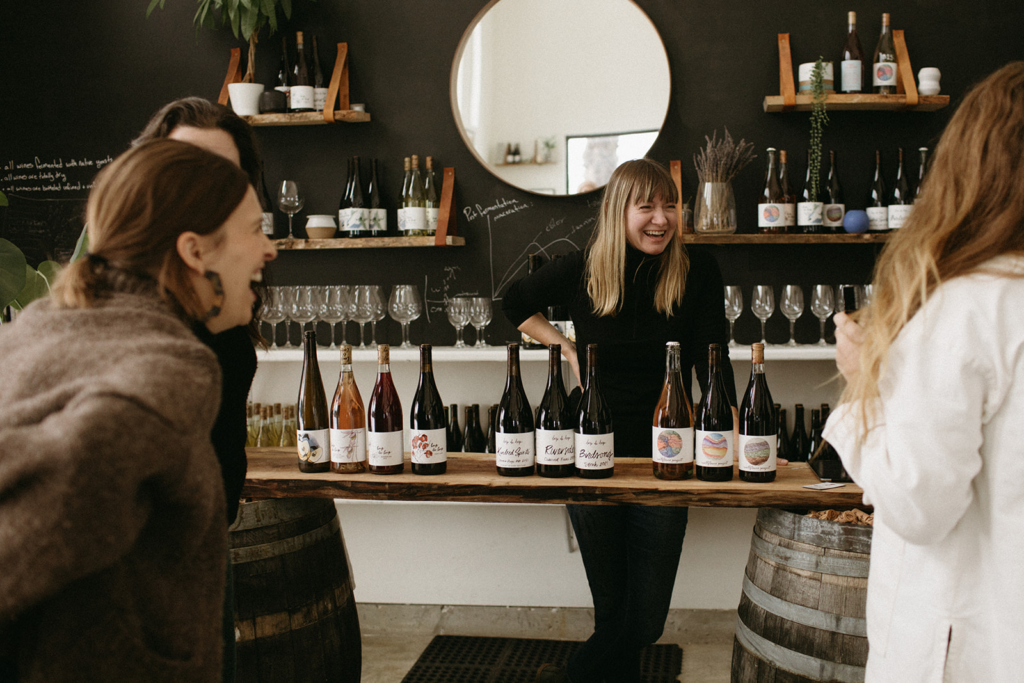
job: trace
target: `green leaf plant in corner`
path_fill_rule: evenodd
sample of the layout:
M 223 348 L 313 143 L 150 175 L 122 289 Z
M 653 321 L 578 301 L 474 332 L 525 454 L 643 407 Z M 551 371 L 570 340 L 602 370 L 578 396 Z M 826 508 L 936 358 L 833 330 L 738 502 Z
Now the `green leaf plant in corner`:
M 809 173 L 811 181 L 811 201 L 817 201 L 819 194 L 819 182 L 822 154 L 822 138 L 823 130 L 829 121 L 826 111 L 826 95 L 824 85 L 824 62 L 823 57 L 819 56 L 812 72 L 812 109 L 810 119 L 810 146 Z
M 36 270 L 28 265 L 25 256 L 18 247 L 8 240 L 0 238 L 0 312 L 9 307 L 19 311 L 33 301 L 48 295 L 61 270 L 61 266 L 54 261 L 43 261 Z M 0 316 L 1 323 L 4 316 Z

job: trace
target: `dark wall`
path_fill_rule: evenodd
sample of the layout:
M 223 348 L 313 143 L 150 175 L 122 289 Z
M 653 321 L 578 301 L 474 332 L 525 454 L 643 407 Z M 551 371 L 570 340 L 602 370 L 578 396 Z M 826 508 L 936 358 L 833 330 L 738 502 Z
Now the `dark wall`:
M 455 337 L 441 310 L 445 296 L 473 293 L 498 297 L 507 283 L 524 272 L 526 253 L 539 250 L 555 253 L 586 244 L 597 195 L 561 199 L 532 195 L 503 184 L 480 166 L 466 148 L 454 124 L 449 97 L 450 70 L 459 39 L 485 0 L 297 2 L 286 31 L 305 30 L 319 35 L 325 70 L 333 63 L 335 42 L 350 43 L 352 102 L 365 102 L 374 119 L 369 124 L 259 129 L 270 185 L 289 177 L 306 186 L 306 214 L 335 212 L 348 156 L 375 157 L 384 163 L 384 200 L 393 213 L 401 181 L 400 159 L 410 154 L 433 155 L 439 165 L 456 167 L 457 232 L 467 238 L 466 248 L 282 252 L 271 273 L 276 284 L 379 283 L 416 283 L 430 302 L 430 319 L 413 322 L 413 340 L 451 345 Z M 152 113 L 169 100 L 189 94 L 217 98 L 231 48 L 239 45 L 228 30 L 196 32 L 192 25 L 194 2 L 172 0 L 146 20 L 147 0 L 95 0 L 89 3 L 47 2 L 0 4 L 0 63 L 8 77 L 0 91 L 0 188 L 13 194 L 9 209 L 0 209 L 0 235 L 16 241 L 34 260 L 68 253 L 81 226 L 81 207 L 96 167 L 124 150 Z M 1018 27 L 1024 24 L 1024 4 L 993 0 L 971 3 L 969 16 L 962 2 L 862 3 L 853 8 L 827 8 L 819 1 L 688 3 L 677 0 L 639 0 L 666 42 L 674 87 L 665 126 L 650 155 L 657 160 L 683 159 L 685 198 L 697 190 L 691 158 L 707 136 L 726 125 L 734 137 L 754 142 L 760 157 L 735 180 L 741 232 L 755 231 L 753 204 L 761 183 L 766 145 L 789 149 L 796 183 L 803 181 L 808 114 L 764 114 L 762 97 L 778 93 L 776 33 L 790 32 L 795 65 L 819 56 L 834 60 L 845 34 L 845 9 L 856 9 L 864 50 L 873 52 L 882 10 L 892 12 L 894 26 L 905 30 L 914 70 L 931 65 L 941 68 L 943 92 L 958 101 L 971 83 L 1011 60 L 1024 58 Z M 955 107 L 932 113 L 832 112 L 824 147 L 837 150 L 849 207 L 862 208 L 868 190 L 876 147 L 887 159 L 887 181 L 895 175 L 895 147 L 932 146 Z M 741 284 L 747 297 L 753 284 L 803 284 L 807 293 L 813 283 L 866 282 L 878 248 L 873 246 L 780 246 L 712 247 L 727 283 Z M 262 83 L 273 83 L 281 37 L 263 35 L 259 46 L 257 76 Z M 521 209 L 498 218 L 468 217 L 465 207 L 485 209 L 501 203 Z M 513 328 L 498 314 L 487 335 L 491 344 L 515 337 Z M 748 311 L 736 326 L 739 341 L 755 341 L 758 323 Z M 798 326 L 799 341 L 817 340 L 817 322 L 807 313 Z M 769 340 L 784 341 L 788 322 L 778 313 L 769 321 Z M 387 319 L 378 332 L 379 341 L 398 341 L 398 325 Z

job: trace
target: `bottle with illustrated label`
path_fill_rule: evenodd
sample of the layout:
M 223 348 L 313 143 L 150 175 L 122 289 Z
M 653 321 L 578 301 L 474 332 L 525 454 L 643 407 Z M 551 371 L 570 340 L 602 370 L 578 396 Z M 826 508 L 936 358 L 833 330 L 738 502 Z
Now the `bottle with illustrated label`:
M 840 92 L 847 93 L 858 93 L 863 91 L 864 69 L 864 56 L 856 25 L 856 12 L 848 11 L 848 32 L 840 56 L 840 69 L 841 75 Z
M 386 344 L 378 345 L 378 373 L 367 411 L 367 460 L 369 473 L 386 475 L 402 473 L 404 467 L 404 440 L 402 407 L 390 372 L 390 347 Z
M 291 73 L 289 65 L 288 54 L 287 40 L 286 36 L 282 36 L 282 45 L 279 71 L 276 78 L 275 90 L 285 93 L 286 99 L 286 104 L 289 100 L 291 81 Z
M 480 412 L 478 403 L 465 407 L 465 433 L 463 447 L 463 451 L 469 453 L 485 453 L 487 446 L 487 440 L 480 423 Z
M 916 203 L 921 193 L 924 180 L 927 172 L 928 156 L 928 147 L 920 147 L 918 151 L 919 153 L 919 166 L 917 182 L 914 192 L 914 202 Z
M 681 364 L 680 346 L 678 342 L 671 341 L 666 343 L 666 373 L 660 398 L 654 412 L 652 430 L 652 447 L 653 473 L 656 478 L 668 480 L 690 479 L 694 474 L 694 424 L 691 398 L 683 383 Z
M 904 164 L 903 148 L 898 148 L 898 157 L 897 177 L 890 196 L 887 209 L 887 215 L 888 229 L 893 230 L 902 228 L 912 209 L 914 198 L 911 192 Z
M 779 234 L 784 232 L 785 224 L 784 209 L 782 201 L 782 194 L 778 179 L 775 158 L 775 149 L 770 147 L 767 150 L 767 167 L 765 183 L 758 201 L 758 211 L 757 216 L 759 232 L 765 234 Z
M 357 155 L 352 160 L 352 187 L 350 193 L 349 211 L 346 219 L 345 230 L 348 236 L 354 238 L 367 237 L 372 236 L 368 227 L 369 211 L 365 207 L 364 197 L 361 179 L 360 161 Z
M 897 93 L 898 74 L 894 44 L 890 23 L 890 13 L 883 13 L 881 32 L 874 54 L 872 78 L 873 89 L 876 94 L 892 95 Z
M 786 150 L 779 150 L 779 182 L 784 213 L 784 233 L 793 233 L 797 232 L 796 199 L 796 194 L 790 183 L 788 169 L 787 154 Z
M 818 184 L 813 182 L 810 159 L 810 150 L 807 150 L 807 171 L 804 186 L 797 207 L 797 219 L 798 231 L 807 234 L 814 234 L 822 232 L 823 218 L 823 202 L 818 201 L 819 197 L 814 191 L 814 185 Z
M 733 478 L 734 444 L 734 429 L 733 410 L 727 393 L 725 377 L 722 368 L 722 353 L 720 344 L 709 344 L 709 379 L 707 387 L 696 410 L 695 421 L 695 471 L 697 479 L 705 481 L 728 481 Z
M 552 478 L 569 477 L 575 473 L 575 462 L 573 420 L 562 378 L 561 363 L 561 346 L 557 344 L 548 345 L 549 359 L 549 368 L 547 384 L 545 391 L 536 411 L 536 471 L 539 476 Z
M 830 167 L 825 192 L 826 201 L 823 208 L 823 225 L 828 233 L 841 232 L 844 223 L 845 213 L 845 199 L 842 187 L 838 177 L 836 153 L 833 149 L 829 153 Z
M 325 87 L 323 74 L 320 63 L 317 39 L 315 34 L 311 36 L 313 63 L 314 106 L 316 111 L 321 111 L 325 108 L 328 89 Z
M 439 213 L 439 194 L 433 169 L 433 160 L 431 156 L 427 156 L 425 162 L 424 187 L 424 193 L 426 213 L 426 231 L 428 235 L 434 235 L 437 229 Z
M 299 470 L 303 472 L 327 472 L 330 467 L 330 443 L 329 439 L 330 415 L 316 355 L 316 336 L 314 330 L 304 332 L 303 355 L 303 362 L 297 406 L 297 442 Z
M 584 387 L 574 421 L 575 461 L 576 475 L 582 478 L 608 478 L 614 474 L 614 434 L 611 411 L 600 389 L 598 370 L 598 345 L 589 343 L 586 348 L 586 377 Z
M 354 180 L 353 161 L 351 157 L 347 162 L 346 184 L 339 204 L 338 217 L 338 225 L 343 237 L 349 237 L 347 230 L 348 220 L 351 204 L 351 196 L 353 189 Z
M 543 257 L 539 254 L 528 254 L 527 258 L 528 276 L 536 272 L 544 263 Z M 523 348 L 532 349 L 541 349 L 545 347 L 524 332 L 521 332 L 521 344 Z
M 403 198 L 405 229 L 404 236 L 427 236 L 426 213 L 426 204 L 425 193 L 422 179 L 419 169 L 419 157 L 412 154 L 408 188 Z
M 795 419 L 793 432 L 790 440 L 788 452 L 788 459 L 793 462 L 805 462 L 807 458 L 807 453 L 809 449 L 809 438 L 805 426 L 805 421 L 804 408 L 803 404 L 795 404 L 794 415 Z
M 377 159 L 371 159 L 371 175 L 369 189 L 368 229 L 371 237 L 382 237 L 386 234 L 387 228 L 387 212 L 385 208 L 381 208 L 380 201 L 380 188 L 377 169 L 378 165 Z
M 411 405 L 410 420 L 412 473 L 419 475 L 436 475 L 445 473 L 447 465 L 447 423 L 445 407 L 437 389 L 432 370 L 432 346 L 423 343 L 420 347 L 420 372 L 419 383 Z
M 261 226 L 262 231 L 268 238 L 272 238 L 274 233 L 274 216 L 273 212 L 274 204 L 271 199 L 266 184 L 265 175 L 260 174 L 261 179 L 260 188 L 261 196 L 260 196 L 263 212 Z
M 331 470 L 335 472 L 364 472 L 366 468 L 366 415 L 363 402 L 354 377 L 352 366 L 352 347 L 347 344 L 340 345 L 341 365 L 338 383 L 331 407 Z
M 463 449 L 464 440 L 462 431 L 459 424 L 458 408 L 458 404 L 451 404 L 448 414 L 446 438 L 449 452 L 461 452 Z
M 406 221 L 405 201 L 411 178 L 411 160 L 408 156 L 403 159 L 404 172 L 402 188 L 400 194 L 400 206 L 397 210 L 398 229 L 401 236 L 408 236 Z
M 488 425 L 486 435 L 486 440 L 485 453 L 496 453 L 496 425 L 498 405 L 494 404 L 488 408 Z
M 888 199 L 882 175 L 880 155 L 880 151 L 876 149 L 876 166 L 874 178 L 872 183 L 866 212 L 869 219 L 869 231 L 876 232 L 888 230 L 888 212 L 887 205 Z
M 292 85 L 290 93 L 290 110 L 296 112 L 313 111 L 315 106 L 315 94 L 313 86 L 311 85 L 305 52 L 303 32 L 297 30 L 296 35 L 297 54 L 294 68 Z
M 755 483 L 767 483 L 775 480 L 777 465 L 777 416 L 764 372 L 764 345 L 756 342 L 752 347 L 752 367 L 751 376 L 739 410 L 739 431 L 736 449 L 739 466 L 739 478 L 743 481 Z
M 519 345 L 511 342 L 508 346 L 508 364 L 506 385 L 498 405 L 496 420 L 492 418 L 494 422 L 496 467 L 498 475 L 512 477 L 534 475 L 535 455 L 535 433 L 533 416 L 530 405 L 527 399 L 520 374 L 519 353 Z

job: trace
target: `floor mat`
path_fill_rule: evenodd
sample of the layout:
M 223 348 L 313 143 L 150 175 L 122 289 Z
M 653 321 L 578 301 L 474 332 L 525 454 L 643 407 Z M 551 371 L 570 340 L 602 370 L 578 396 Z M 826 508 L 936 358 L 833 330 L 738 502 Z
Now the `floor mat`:
M 576 641 L 458 636 L 434 636 L 434 638 L 401 683 L 534 683 L 536 671 L 544 663 L 549 662 L 564 665 L 572 654 L 582 643 Z M 674 644 L 648 646 L 641 654 L 642 682 L 647 683 L 675 683 L 681 671 L 682 650 Z

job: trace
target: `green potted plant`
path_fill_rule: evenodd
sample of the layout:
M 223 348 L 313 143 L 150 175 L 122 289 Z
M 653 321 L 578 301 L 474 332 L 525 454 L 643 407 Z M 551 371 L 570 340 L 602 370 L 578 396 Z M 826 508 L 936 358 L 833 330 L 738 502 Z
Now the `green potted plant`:
M 9 308 L 15 311 L 19 311 L 36 299 L 47 296 L 61 269 L 60 265 L 52 261 L 43 261 L 36 270 L 28 265 L 25 256 L 18 247 L 8 240 L 0 238 L 0 324 L 6 320 L 2 313 Z M 0 192 L 0 205 L 6 205 L 6 200 Z
M 823 57 L 819 56 L 814 65 L 811 79 L 812 109 L 810 119 L 809 172 L 811 183 L 811 196 L 810 201 L 814 202 L 818 201 L 820 172 L 822 155 L 822 138 L 823 130 L 829 121 L 826 110 L 826 95 L 824 80 L 825 69 Z

